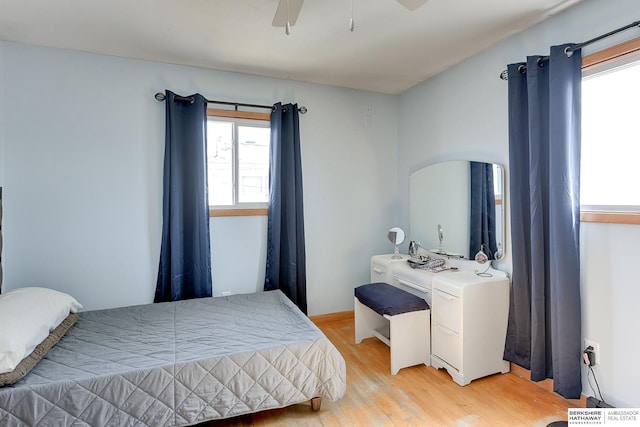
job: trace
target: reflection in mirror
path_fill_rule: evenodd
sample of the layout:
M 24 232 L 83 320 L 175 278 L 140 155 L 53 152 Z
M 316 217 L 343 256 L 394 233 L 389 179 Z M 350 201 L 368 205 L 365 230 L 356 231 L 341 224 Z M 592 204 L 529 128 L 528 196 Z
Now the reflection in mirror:
M 397 227 L 392 227 L 389 231 L 387 235 L 389 241 L 395 245 L 394 254 L 391 258 L 398 259 L 402 258 L 399 253 L 399 245 L 403 243 L 405 239 L 405 233 L 401 228 Z
M 419 242 L 422 247 L 432 249 L 436 252 L 444 252 L 449 256 L 473 259 L 482 246 L 489 259 L 500 259 L 504 249 L 503 171 L 501 166 L 496 164 L 470 161 L 448 161 L 428 166 L 410 174 L 410 221 L 411 239 Z

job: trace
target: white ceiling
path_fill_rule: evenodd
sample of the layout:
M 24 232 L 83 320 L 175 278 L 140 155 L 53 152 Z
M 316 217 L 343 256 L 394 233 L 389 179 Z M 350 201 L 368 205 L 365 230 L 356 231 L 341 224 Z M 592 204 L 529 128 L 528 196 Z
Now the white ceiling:
M 395 94 L 399 93 L 504 39 L 533 25 L 580 0 L 431 0 L 412 13 L 393 0 L 354 0 L 355 32 L 349 32 L 351 0 L 309 0 L 305 2 L 297 22 L 288 37 L 283 29 L 271 26 L 278 0 L 0 0 L 0 39 L 10 41 L 237 72 Z

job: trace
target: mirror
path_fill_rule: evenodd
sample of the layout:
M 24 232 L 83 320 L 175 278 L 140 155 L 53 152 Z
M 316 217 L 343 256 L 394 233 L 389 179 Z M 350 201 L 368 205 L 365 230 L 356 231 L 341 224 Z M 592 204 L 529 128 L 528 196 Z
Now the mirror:
M 410 239 L 418 242 L 423 247 L 448 256 L 473 260 L 482 245 L 489 259 L 501 259 L 504 253 L 505 217 L 503 198 L 504 178 L 503 168 L 498 164 L 470 161 L 447 161 L 427 166 L 410 174 Z M 473 230 L 471 226 L 472 219 L 474 224 Z
M 399 253 L 399 245 L 403 243 L 405 239 L 405 232 L 401 228 L 397 227 L 393 227 L 388 232 L 387 236 L 390 242 L 395 245 L 394 254 L 391 258 L 398 259 L 402 258 Z

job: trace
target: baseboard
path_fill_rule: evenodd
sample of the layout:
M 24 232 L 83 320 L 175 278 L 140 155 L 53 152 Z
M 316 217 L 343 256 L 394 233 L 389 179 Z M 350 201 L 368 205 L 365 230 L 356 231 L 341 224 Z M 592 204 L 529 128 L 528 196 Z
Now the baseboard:
M 540 381 L 531 381 L 531 375 L 530 371 L 514 363 L 510 363 L 510 373 L 528 381 L 537 386 L 543 389 L 552 393 L 555 393 L 553 389 L 553 379 L 547 379 Z M 574 407 L 585 408 L 587 407 L 587 397 L 582 393 L 580 399 L 564 399 Z

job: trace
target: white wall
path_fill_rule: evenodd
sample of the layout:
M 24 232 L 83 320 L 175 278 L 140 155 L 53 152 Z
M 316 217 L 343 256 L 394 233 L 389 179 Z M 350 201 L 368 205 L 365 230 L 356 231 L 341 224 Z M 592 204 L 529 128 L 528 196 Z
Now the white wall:
M 619 407 L 640 407 L 640 389 L 637 384 L 640 379 L 637 366 L 640 344 L 638 329 L 640 325 L 640 311 L 637 306 L 640 299 L 640 283 L 637 270 L 637 250 L 640 239 L 640 225 L 583 223 L 581 230 L 582 296 L 583 338 L 589 339 L 600 344 L 600 360 L 594 369 L 604 398 Z M 583 389 L 587 395 L 594 395 L 587 383 L 586 370 L 583 370 Z
M 4 132 L 5 128 L 4 121 L 4 112 L 3 108 L 4 104 L 0 101 L 0 187 L 4 186 Z M 4 78 L 3 67 L 0 66 L 0 100 L 4 99 L 4 83 L 3 85 Z M 4 63 L 4 45 L 0 41 L 0 64 Z M 1 269 L 0 271 L 0 292 L 4 287 L 3 281 L 4 275 Z M 0 243 L 0 260 L 4 253 L 3 247 Z
M 5 127 L 4 116 L 5 118 L 4 109 L 4 103 L 0 101 L 0 186 L 4 186 L 4 143 Z M 0 65 L 0 100 L 5 99 L 4 92 L 4 68 Z M 0 64 L 4 64 L 4 44 L 0 41 Z
M 266 252 L 267 216 L 250 216 L 248 217 L 220 217 L 212 218 L 210 224 L 212 271 L 214 295 L 219 296 L 224 292 L 239 293 L 251 293 L 263 290 L 265 272 Z
M 630 23 L 640 17 L 640 3 L 636 0 L 588 0 L 575 7 L 503 42 L 455 67 L 407 91 L 400 96 L 398 127 L 399 131 L 398 162 L 401 226 L 409 225 L 408 177 L 411 172 L 439 160 L 467 158 L 504 164 L 508 175 L 507 84 L 497 77 L 508 63 L 523 61 L 526 55 L 547 54 L 549 45 L 583 41 Z M 582 294 L 583 336 L 601 344 L 602 363 L 594 368 L 605 399 L 618 406 L 640 407 L 640 390 L 635 362 L 640 351 L 637 329 L 640 323 L 638 275 L 632 257 L 637 251 L 637 243 L 640 239 L 640 225 L 582 224 Z M 584 50 L 585 54 L 640 35 L 636 29 Z M 508 244 L 503 268 L 510 270 L 511 260 Z M 587 384 L 586 369 L 583 369 L 584 393 L 594 395 Z
M 304 104 L 310 111 L 301 118 L 301 131 L 307 249 L 308 302 L 310 315 L 352 309 L 353 287 L 368 280 L 370 256 L 388 250 L 385 231 L 393 225 L 397 183 L 396 156 L 396 97 L 332 87 L 33 46 L 0 41 L 2 83 L 0 105 L 4 110 L 5 159 L 4 163 L 5 191 L 5 290 L 28 285 L 42 285 L 74 294 L 88 310 L 152 302 L 160 247 L 164 121 L 164 104 L 156 101 L 152 95 L 167 88 L 184 95 L 199 92 L 212 99 L 267 104 L 279 101 Z M 264 273 L 265 218 L 229 218 L 211 220 L 214 293 L 253 291 L 260 288 Z M 373 110 L 373 122 L 365 122 L 364 111 Z

